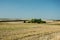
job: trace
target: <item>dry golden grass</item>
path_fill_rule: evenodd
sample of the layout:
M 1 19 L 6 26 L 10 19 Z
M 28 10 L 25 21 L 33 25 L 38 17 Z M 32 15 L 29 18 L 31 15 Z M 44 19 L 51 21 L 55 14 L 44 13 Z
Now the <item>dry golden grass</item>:
M 46 24 L 40 24 L 26 23 L 16 23 L 18 22 L 11 23 L 7 22 L 9 23 L 0 23 L 0 40 L 51 40 L 56 37 L 54 36 L 58 33 L 60 33 L 60 25 L 56 25 Z

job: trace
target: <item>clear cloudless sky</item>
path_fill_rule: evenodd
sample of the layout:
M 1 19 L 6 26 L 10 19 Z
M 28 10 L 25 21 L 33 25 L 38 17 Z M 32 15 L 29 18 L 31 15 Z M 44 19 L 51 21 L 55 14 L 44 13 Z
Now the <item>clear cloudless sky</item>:
M 37 18 L 50 19 L 60 19 L 60 0 L 0 0 L 0 18 Z

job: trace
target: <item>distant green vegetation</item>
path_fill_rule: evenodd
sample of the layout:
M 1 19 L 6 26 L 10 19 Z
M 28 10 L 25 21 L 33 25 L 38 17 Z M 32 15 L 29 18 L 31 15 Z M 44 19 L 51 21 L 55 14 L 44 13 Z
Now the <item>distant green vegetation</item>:
M 46 23 L 46 21 L 44 21 L 41 19 L 32 19 L 27 23 Z

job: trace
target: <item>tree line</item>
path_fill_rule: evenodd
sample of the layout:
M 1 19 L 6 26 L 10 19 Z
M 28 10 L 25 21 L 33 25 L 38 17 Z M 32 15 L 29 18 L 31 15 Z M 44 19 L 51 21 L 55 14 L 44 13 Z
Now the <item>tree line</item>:
M 46 23 L 46 21 L 44 21 L 41 19 L 32 19 L 27 22 L 29 23 Z M 24 23 L 25 23 L 25 22 L 24 21 Z

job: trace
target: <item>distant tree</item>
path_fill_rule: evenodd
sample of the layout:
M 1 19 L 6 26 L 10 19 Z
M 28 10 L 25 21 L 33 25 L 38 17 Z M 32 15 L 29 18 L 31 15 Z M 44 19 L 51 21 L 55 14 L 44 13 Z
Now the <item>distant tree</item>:
M 37 21 L 37 19 L 32 19 L 31 21 L 32 23 L 36 23 Z
M 47 23 L 44 21 L 42 21 L 42 19 L 32 19 L 31 22 L 34 23 Z

